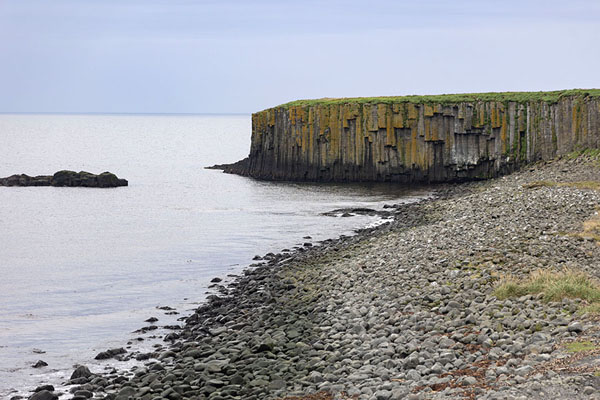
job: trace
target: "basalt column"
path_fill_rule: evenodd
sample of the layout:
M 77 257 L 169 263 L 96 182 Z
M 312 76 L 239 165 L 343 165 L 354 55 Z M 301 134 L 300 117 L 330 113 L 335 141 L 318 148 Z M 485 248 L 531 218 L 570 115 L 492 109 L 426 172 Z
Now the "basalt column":
M 580 149 L 600 146 L 600 102 L 598 97 L 576 95 L 561 97 L 555 101 L 515 101 L 415 102 L 406 100 L 378 102 L 352 101 L 323 102 L 315 104 L 280 106 L 253 114 L 251 149 L 247 160 L 223 168 L 227 171 L 264 179 L 281 180 L 350 181 L 437 182 L 489 178 L 510 172 L 525 164 L 548 159 Z

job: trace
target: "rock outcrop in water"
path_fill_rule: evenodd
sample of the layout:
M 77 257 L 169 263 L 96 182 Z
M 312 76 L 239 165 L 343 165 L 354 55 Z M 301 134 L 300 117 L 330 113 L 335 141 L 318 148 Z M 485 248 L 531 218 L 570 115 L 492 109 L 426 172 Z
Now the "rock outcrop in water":
M 234 164 L 213 166 L 226 172 L 271 180 L 431 182 L 483 179 L 514 171 L 524 164 L 545 160 L 577 150 L 600 145 L 600 89 L 526 93 L 520 92 L 453 95 L 311 100 L 293 102 L 253 114 L 251 148 L 249 157 Z
M 128 180 L 118 178 L 115 174 L 108 172 L 104 172 L 98 175 L 83 171 L 78 172 L 65 170 L 56 172 L 54 175 L 29 176 L 25 174 L 14 175 L 4 178 L 0 178 L 0 186 L 29 186 L 82 187 L 93 187 L 106 188 L 122 186 L 128 186 Z

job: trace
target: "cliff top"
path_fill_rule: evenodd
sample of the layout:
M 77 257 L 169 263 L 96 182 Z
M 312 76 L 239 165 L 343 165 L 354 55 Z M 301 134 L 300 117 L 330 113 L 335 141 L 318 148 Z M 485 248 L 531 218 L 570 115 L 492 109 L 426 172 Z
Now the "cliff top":
M 440 103 L 445 104 L 466 102 L 487 101 L 512 101 L 522 103 L 533 101 L 544 101 L 550 103 L 556 103 L 561 97 L 568 96 L 579 96 L 600 97 L 600 89 L 571 89 L 569 90 L 530 92 L 499 92 L 477 93 L 452 94 L 430 95 L 416 95 L 373 97 L 339 98 L 328 98 L 299 100 L 293 101 L 283 104 L 277 107 L 286 108 L 294 106 L 305 106 L 334 104 L 357 103 L 382 103 L 386 104 L 395 103 Z

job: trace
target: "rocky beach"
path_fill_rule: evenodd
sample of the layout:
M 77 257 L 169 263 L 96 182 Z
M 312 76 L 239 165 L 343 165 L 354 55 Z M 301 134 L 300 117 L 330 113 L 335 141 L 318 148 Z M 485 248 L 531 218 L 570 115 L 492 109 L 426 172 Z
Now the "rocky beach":
M 287 399 L 485 399 L 600 398 L 600 343 L 597 314 L 588 302 L 577 297 L 548 301 L 543 294 L 527 294 L 499 299 L 497 288 L 508 279 L 526 279 L 533 271 L 578 271 L 600 279 L 600 250 L 597 232 L 600 198 L 600 164 L 594 156 L 580 155 L 532 165 L 511 175 L 488 181 L 438 186 L 435 199 L 390 208 L 393 222 L 346 237 L 266 256 L 226 286 L 215 278 L 214 294 L 179 326 L 171 326 L 154 352 L 141 353 L 132 348 L 107 350 L 103 358 L 138 359 L 140 365 L 126 371 L 92 370 L 82 365 L 75 370 L 64 394 L 50 386 L 40 386 L 30 399 L 41 400 L 56 398 L 82 400 L 93 397 L 115 400 L 152 399 Z M 154 335 L 159 321 L 150 320 L 140 335 Z

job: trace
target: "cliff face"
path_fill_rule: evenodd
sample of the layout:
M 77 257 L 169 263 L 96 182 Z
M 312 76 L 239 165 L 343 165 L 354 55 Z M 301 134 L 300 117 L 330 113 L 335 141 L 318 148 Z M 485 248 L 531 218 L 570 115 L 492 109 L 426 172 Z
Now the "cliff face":
M 523 93 L 504 94 L 495 99 L 493 94 L 453 96 L 434 96 L 367 99 L 347 99 L 295 102 L 253 114 L 251 148 L 249 158 L 222 168 L 226 171 L 263 179 L 283 180 L 433 182 L 489 178 L 510 172 L 527 163 L 548 159 L 583 148 L 600 146 L 600 96 L 595 92 L 568 91 L 564 92 L 547 92 L 552 96 L 529 96 L 523 101 Z

